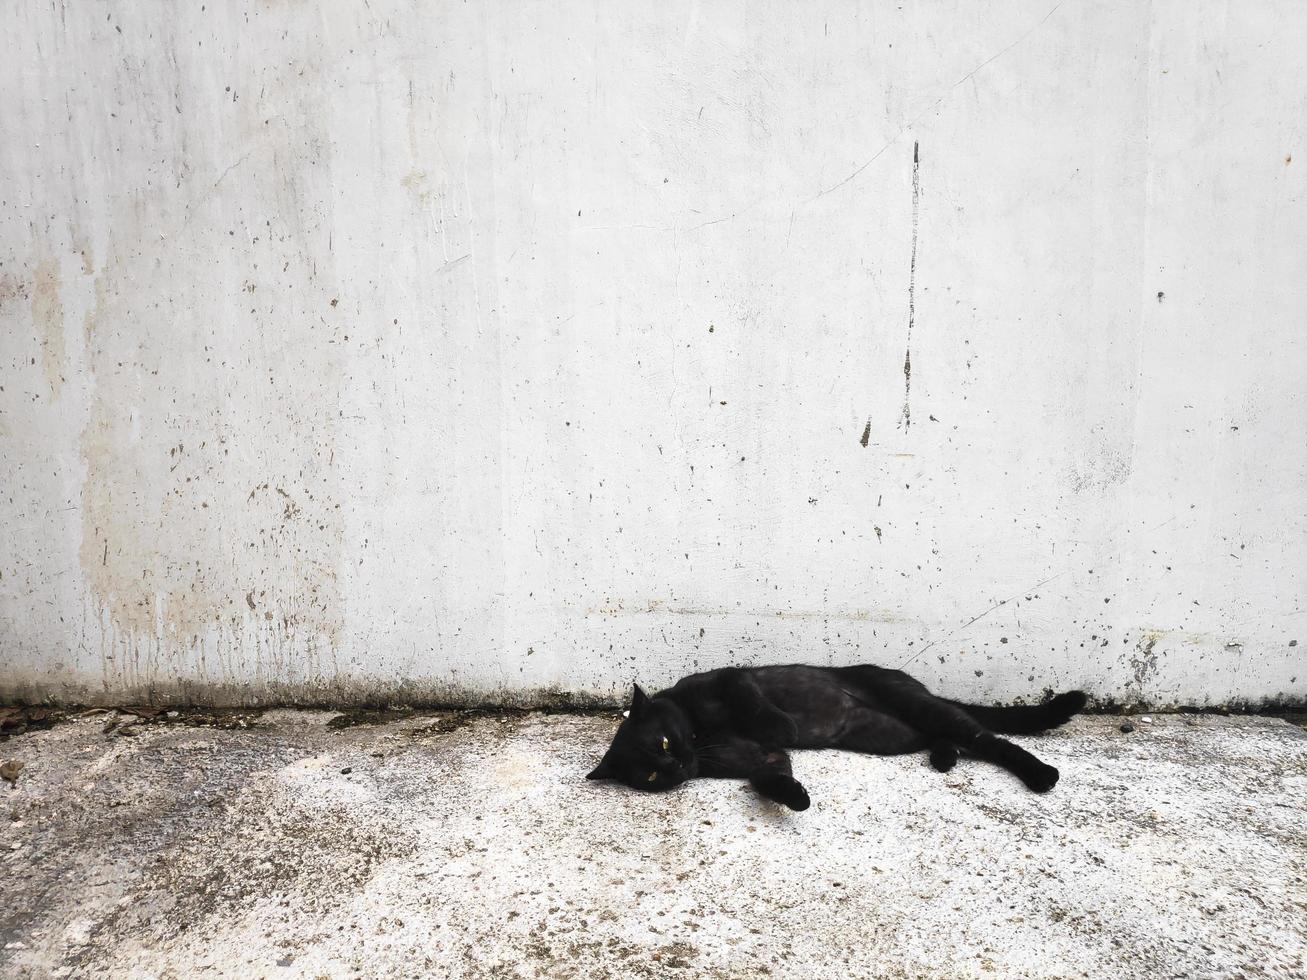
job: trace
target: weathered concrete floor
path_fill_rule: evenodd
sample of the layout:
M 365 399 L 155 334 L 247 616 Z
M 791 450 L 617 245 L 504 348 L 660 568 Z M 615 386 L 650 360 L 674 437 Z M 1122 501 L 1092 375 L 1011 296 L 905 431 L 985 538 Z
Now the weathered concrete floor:
M 133 737 L 103 733 L 105 716 L 76 720 L 0 743 L 0 756 L 27 762 L 14 788 L 1 783 L 0 976 L 442 976 L 447 977 L 1304 976 L 1307 965 L 1307 733 L 1278 720 L 1161 716 L 1125 735 L 1118 719 L 1084 718 L 1055 735 L 1025 741 L 1062 770 L 1063 782 L 1046 798 L 1030 794 L 1004 773 L 970 761 L 944 777 L 917 758 L 879 759 L 832 752 L 799 754 L 795 770 L 814 797 L 813 809 L 797 815 L 763 803 L 738 783 L 703 781 L 664 796 L 637 795 L 582 780 L 615 725 L 611 718 L 562 716 L 484 717 L 460 726 L 434 715 L 332 730 L 326 714 L 272 712 L 247 731 L 188 727 L 179 719 L 141 725 Z

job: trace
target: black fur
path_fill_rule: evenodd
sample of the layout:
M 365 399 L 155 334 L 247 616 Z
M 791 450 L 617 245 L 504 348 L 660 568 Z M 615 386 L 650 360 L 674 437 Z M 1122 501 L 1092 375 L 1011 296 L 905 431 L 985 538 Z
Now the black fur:
M 1087 699 L 1081 691 L 1065 692 L 1040 705 L 1000 707 L 970 705 L 933 696 L 925 686 L 901 671 L 866 665 L 831 668 L 791 665 L 754 668 L 726 668 L 688 676 L 651 698 L 636 685 L 628 717 L 620 725 L 612 743 L 588 779 L 614 779 L 639 790 L 664 791 L 695 777 L 744 778 L 762 795 L 799 811 L 809 807 L 809 796 L 792 774 L 787 749 L 838 748 L 886 756 L 928 749 L 931 766 L 942 772 L 950 771 L 963 753 L 998 765 L 1013 773 L 1035 792 L 1047 792 L 1058 782 L 1058 771 L 1000 735 L 1037 733 L 1062 725 L 1083 708 Z

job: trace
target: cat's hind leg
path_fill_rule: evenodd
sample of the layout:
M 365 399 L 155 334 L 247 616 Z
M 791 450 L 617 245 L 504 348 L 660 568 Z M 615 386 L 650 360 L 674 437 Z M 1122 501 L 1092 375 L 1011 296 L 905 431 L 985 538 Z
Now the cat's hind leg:
M 875 755 L 897 755 L 915 752 L 927 747 L 930 741 L 920 730 L 892 715 L 874 709 L 858 708 L 848 726 L 836 742 L 834 747 Z
M 1012 742 L 988 732 L 983 732 L 962 748 L 970 754 L 1003 767 L 1018 777 L 1032 791 L 1040 793 L 1049 792 L 1056 784 L 1060 775 L 1057 769 L 1044 763 L 1031 753 Z
M 869 693 L 892 714 L 892 719 L 920 733 L 923 738 L 917 749 L 940 740 L 951 742 L 963 752 L 1000 766 L 1017 776 L 1032 792 L 1048 792 L 1060 778 L 1057 769 L 1044 763 L 1023 748 L 990 732 L 962 706 L 930 694 L 920 683 L 901 673 L 886 671 L 874 676 L 877 687 Z M 932 765 L 939 768 L 932 752 Z M 947 754 L 942 754 L 939 761 L 947 761 Z M 885 751 L 864 748 L 863 751 Z
M 928 694 L 914 700 L 910 705 L 912 722 L 932 736 L 952 741 L 963 751 L 978 758 L 998 765 L 1017 776 L 1032 791 L 1042 793 L 1052 789 L 1060 777 L 1057 769 L 1044 763 L 1027 750 L 987 730 L 964 709 L 947 701 Z
M 961 750 L 976 757 L 1000 766 L 1017 776 L 1032 791 L 1042 793 L 1051 790 L 1059 779 L 1059 770 L 1046 764 L 1024 748 L 987 730 L 966 711 L 944 700 L 930 696 L 930 702 L 921 708 L 918 716 L 926 730 L 933 734 L 954 740 Z

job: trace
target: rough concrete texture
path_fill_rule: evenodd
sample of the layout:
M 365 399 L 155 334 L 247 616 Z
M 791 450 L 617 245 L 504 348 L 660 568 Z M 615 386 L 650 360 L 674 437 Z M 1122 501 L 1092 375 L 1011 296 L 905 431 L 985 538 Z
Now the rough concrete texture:
M 801 754 L 795 767 L 813 795 L 813 809 L 799 815 L 765 804 L 736 782 L 700 781 L 668 795 L 635 794 L 581 778 L 615 727 L 610 716 L 411 716 L 377 725 L 331 728 L 326 714 L 274 712 L 227 731 L 163 719 L 106 734 L 103 715 L 12 738 L 0 751 L 28 763 L 4 799 L 4 873 L 0 880 L 0 972 L 6 976 L 755 977 L 940 976 L 1289 977 L 1307 971 L 1307 735 L 1282 720 L 1163 716 L 1123 734 L 1119 718 L 1084 718 L 1033 743 L 1064 775 L 1050 796 L 1033 796 L 1002 772 L 970 761 L 941 776 L 916 757 L 880 759 L 833 752 Z

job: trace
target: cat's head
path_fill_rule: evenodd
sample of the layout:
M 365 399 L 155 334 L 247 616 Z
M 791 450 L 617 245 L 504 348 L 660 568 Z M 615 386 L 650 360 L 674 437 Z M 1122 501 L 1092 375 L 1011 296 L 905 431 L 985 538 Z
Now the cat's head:
M 697 775 L 698 764 L 688 719 L 677 705 L 665 698 L 650 698 L 636 684 L 628 716 L 619 727 L 609 748 L 596 768 L 587 775 L 588 780 L 611 779 L 643 791 L 663 791 L 674 787 Z

